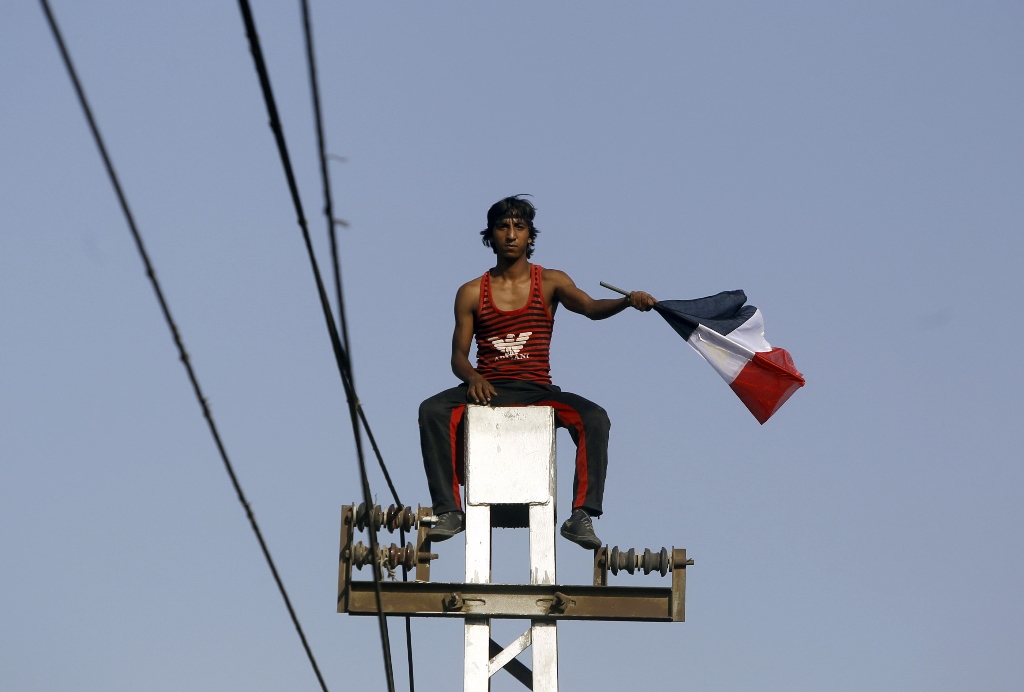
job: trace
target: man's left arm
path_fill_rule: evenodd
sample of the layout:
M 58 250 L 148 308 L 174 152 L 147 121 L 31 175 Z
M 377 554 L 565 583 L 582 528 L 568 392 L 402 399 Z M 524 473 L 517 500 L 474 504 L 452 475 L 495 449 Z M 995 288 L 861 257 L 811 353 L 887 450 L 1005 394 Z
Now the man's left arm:
M 605 319 L 619 313 L 629 307 L 645 312 L 651 310 L 657 301 L 648 293 L 641 291 L 633 291 L 629 295 L 619 299 L 595 299 L 579 288 L 575 284 L 569 276 L 563 272 L 556 270 L 546 270 L 545 281 L 549 281 L 553 284 L 555 299 L 572 312 L 583 315 L 593 320 Z

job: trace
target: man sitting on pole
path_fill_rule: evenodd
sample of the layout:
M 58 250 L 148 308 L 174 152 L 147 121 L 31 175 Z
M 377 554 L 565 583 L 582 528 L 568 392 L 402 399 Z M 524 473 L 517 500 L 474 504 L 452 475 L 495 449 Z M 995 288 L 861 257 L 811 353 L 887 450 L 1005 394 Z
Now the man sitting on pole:
M 451 368 L 463 384 L 426 399 L 418 409 L 422 454 L 437 523 L 427 535 L 431 541 L 444 541 L 465 529 L 459 489 L 462 472 L 458 439 L 467 402 L 498 406 L 553 406 L 558 426 L 567 428 L 577 448 L 571 517 L 562 524 L 560 535 L 590 550 L 602 546 L 590 518 L 601 515 L 610 422 L 604 409 L 588 400 L 552 385 L 549 369 L 549 349 L 554 317 L 558 305 L 594 320 L 609 318 L 630 306 L 646 312 L 657 302 L 649 293 L 636 291 L 621 299 L 594 299 L 577 287 L 567 274 L 529 263 L 538 231 L 534 225 L 535 207 L 527 200 L 517 195 L 500 200 L 487 211 L 487 228 L 481 232 L 483 242 L 498 256 L 495 267 L 459 288 L 455 301 L 455 326 L 452 344 Z M 474 335 L 477 343 L 477 368 L 472 367 L 468 356 Z

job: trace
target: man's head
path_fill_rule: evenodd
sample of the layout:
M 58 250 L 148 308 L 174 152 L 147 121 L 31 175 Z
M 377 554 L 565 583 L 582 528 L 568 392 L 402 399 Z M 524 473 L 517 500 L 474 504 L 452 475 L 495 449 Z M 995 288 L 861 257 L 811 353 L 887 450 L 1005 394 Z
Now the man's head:
M 531 202 L 518 195 L 504 198 L 491 206 L 487 213 L 487 228 L 480 232 L 483 244 L 491 248 L 497 255 L 498 249 L 494 243 L 494 232 L 497 227 L 507 220 L 520 220 L 526 225 L 529 235 L 529 245 L 526 251 L 526 258 L 532 257 L 536 237 L 539 232 L 532 222 L 537 211 Z

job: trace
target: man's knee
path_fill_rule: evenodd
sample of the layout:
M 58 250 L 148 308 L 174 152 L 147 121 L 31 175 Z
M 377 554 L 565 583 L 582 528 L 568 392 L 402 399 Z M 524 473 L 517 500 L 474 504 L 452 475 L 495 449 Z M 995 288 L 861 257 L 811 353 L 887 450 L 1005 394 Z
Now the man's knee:
M 585 426 L 590 429 L 596 431 L 608 432 L 610 428 L 610 420 L 606 411 L 600 406 L 586 400 L 585 404 L 580 406 L 578 412 Z
M 429 421 L 444 417 L 446 412 L 446 406 L 443 400 L 438 396 L 434 396 L 425 400 L 420 404 L 418 414 L 418 420 L 421 425 Z

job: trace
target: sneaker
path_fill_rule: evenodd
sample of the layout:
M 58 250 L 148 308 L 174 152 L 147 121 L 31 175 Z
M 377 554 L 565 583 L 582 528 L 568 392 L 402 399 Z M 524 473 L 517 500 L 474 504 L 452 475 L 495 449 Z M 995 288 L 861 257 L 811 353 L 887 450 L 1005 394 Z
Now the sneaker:
M 562 536 L 586 549 L 596 549 L 601 547 L 602 542 L 595 534 L 591 518 L 583 508 L 574 510 L 570 517 L 562 525 L 560 531 Z
M 463 512 L 459 511 L 444 512 L 440 515 L 436 524 L 427 532 L 426 539 L 432 542 L 439 542 L 447 540 L 465 530 L 465 516 Z

